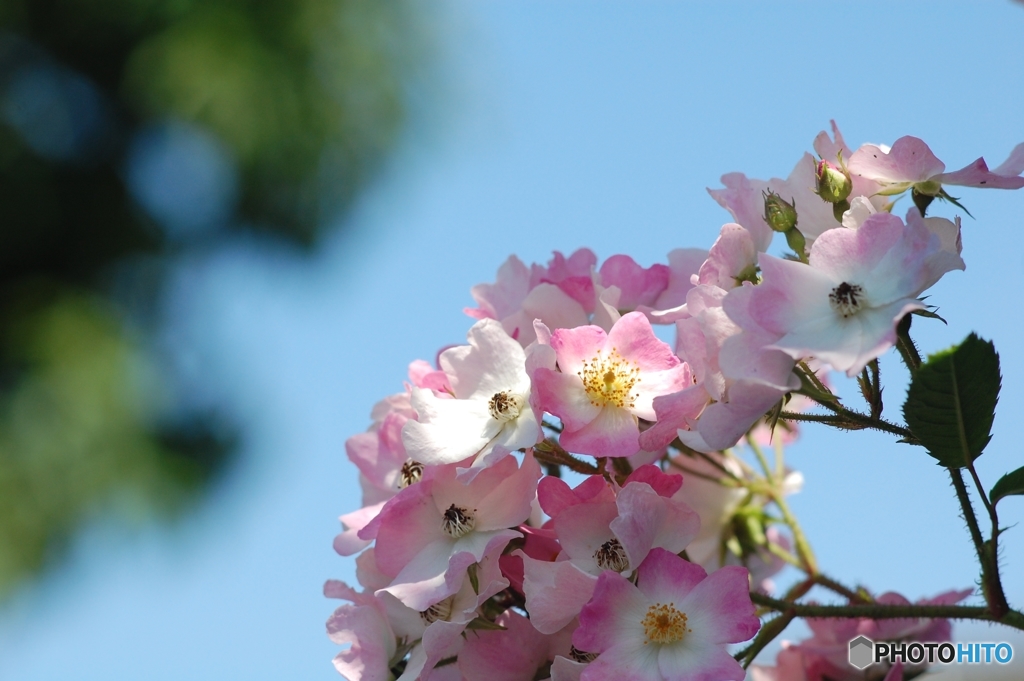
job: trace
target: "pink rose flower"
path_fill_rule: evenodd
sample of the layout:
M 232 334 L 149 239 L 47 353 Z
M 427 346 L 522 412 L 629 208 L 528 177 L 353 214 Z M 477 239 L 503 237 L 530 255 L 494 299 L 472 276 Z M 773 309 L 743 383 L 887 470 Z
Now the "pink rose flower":
M 619 681 L 626 678 L 638 681 L 658 681 L 684 678 L 694 681 L 742 681 L 745 675 L 743 668 L 726 650 L 726 644 L 750 640 L 761 626 L 749 597 L 747 570 L 737 567 L 724 567 L 709 575 L 700 567 L 662 549 L 653 549 L 640 567 L 636 586 L 615 572 L 604 572 L 598 580 L 594 596 L 580 614 L 580 625 L 572 638 L 575 649 L 599 655 L 582 673 L 580 681 Z
M 600 327 L 592 326 L 555 330 L 549 342 L 559 369 L 554 368 L 554 361 L 535 369 L 533 374 L 534 386 L 542 409 L 556 415 L 562 422 L 561 445 L 570 451 L 597 456 L 628 456 L 640 451 L 638 418 L 654 420 L 653 398 L 680 390 L 689 383 L 689 370 L 674 354 L 669 346 L 655 336 L 647 318 L 641 312 L 631 312 L 618 320 L 607 335 Z

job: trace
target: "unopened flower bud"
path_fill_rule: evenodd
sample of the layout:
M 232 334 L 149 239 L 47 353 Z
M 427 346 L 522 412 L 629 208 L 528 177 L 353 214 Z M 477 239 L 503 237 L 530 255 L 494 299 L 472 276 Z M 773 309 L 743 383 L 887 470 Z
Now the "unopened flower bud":
M 791 203 L 787 202 L 777 193 L 768 190 L 762 192 L 764 200 L 764 220 L 774 232 L 787 233 L 797 225 L 797 213 L 795 209 L 795 200 Z
M 825 201 L 831 203 L 839 203 L 845 201 L 850 195 L 852 191 L 852 179 L 845 167 L 838 168 L 823 159 L 816 165 L 816 193 Z

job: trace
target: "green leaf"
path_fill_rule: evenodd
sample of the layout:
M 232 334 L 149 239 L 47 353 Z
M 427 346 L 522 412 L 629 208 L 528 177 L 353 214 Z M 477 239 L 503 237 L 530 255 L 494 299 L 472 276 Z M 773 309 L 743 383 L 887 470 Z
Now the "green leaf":
M 1006 474 L 1001 477 L 993 487 L 990 493 L 990 500 L 993 505 L 1000 499 L 1007 496 L 1016 495 L 1024 495 L 1024 466 L 1014 471 Z
M 998 356 L 992 343 L 981 339 L 973 332 L 960 345 L 930 356 L 914 374 L 903 408 L 904 417 L 912 433 L 941 465 L 951 468 L 961 468 L 970 465 L 981 453 L 991 438 L 991 429 L 1001 381 Z

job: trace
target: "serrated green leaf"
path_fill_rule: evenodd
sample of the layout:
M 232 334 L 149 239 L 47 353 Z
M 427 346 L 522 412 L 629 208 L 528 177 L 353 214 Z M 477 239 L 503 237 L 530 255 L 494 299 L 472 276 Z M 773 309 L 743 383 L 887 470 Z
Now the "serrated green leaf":
M 1007 496 L 1016 495 L 1024 495 L 1024 466 L 1002 476 L 993 487 L 990 493 L 990 500 L 993 505 L 1000 499 Z
M 991 429 L 1001 381 L 998 356 L 992 343 L 981 339 L 973 332 L 960 345 L 930 356 L 914 374 L 903 408 L 904 417 L 912 433 L 941 465 L 951 468 L 961 468 L 969 465 L 981 454 L 991 437 Z

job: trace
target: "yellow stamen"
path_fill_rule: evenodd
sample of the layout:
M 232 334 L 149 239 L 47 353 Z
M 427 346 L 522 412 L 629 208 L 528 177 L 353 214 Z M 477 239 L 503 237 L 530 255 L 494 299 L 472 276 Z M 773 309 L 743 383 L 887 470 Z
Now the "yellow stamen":
M 650 643 L 666 644 L 681 641 L 687 633 L 692 632 L 687 627 L 687 617 L 685 613 L 681 612 L 674 607 L 674 603 L 665 604 L 657 603 L 649 608 L 642 622 L 646 639 L 645 644 Z
M 633 408 L 637 396 L 632 392 L 635 385 L 640 382 L 639 368 L 635 363 L 625 360 L 614 348 L 607 356 L 596 355 L 590 360 L 583 360 L 583 369 L 576 374 L 581 378 L 592 405 L 597 406 L 612 406 L 629 409 Z

